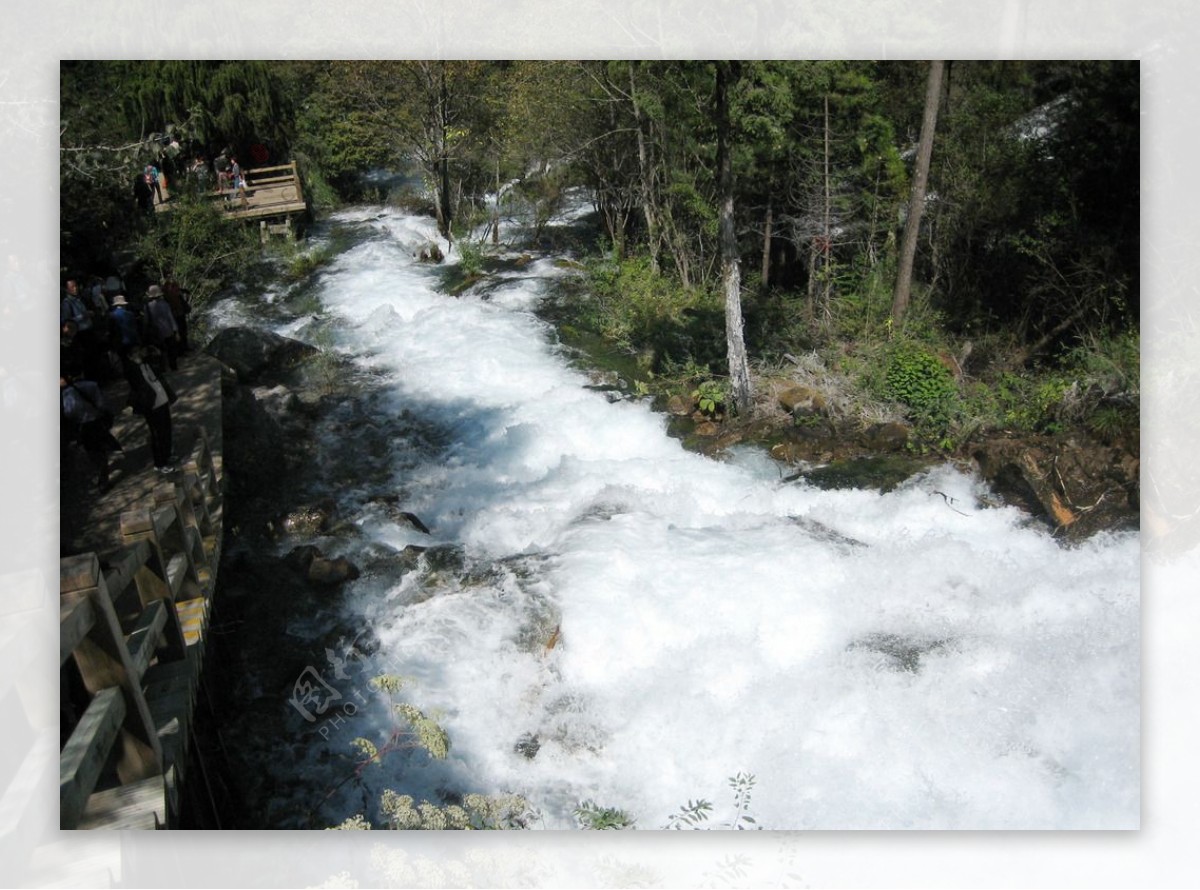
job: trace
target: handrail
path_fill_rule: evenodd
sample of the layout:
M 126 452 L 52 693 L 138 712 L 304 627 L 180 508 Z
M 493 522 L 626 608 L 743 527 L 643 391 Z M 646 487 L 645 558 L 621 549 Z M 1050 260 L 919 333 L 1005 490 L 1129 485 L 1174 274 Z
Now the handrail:
M 104 567 L 94 551 L 60 559 L 60 667 L 72 659 L 91 698 L 60 754 L 60 828 L 77 828 L 118 740 L 117 777 L 122 786 L 162 776 L 164 801 L 172 784 L 165 775 L 174 765 L 164 762 L 163 746 L 145 694 L 144 677 L 152 663 L 186 659 L 187 649 L 175 603 L 213 595 L 219 550 L 221 495 L 220 466 L 202 429 L 184 468 L 182 484 L 159 484 L 145 503 L 121 514 L 119 550 L 108 556 Z M 141 608 L 126 617 L 129 629 L 123 628 L 114 603 L 125 603 L 134 590 Z

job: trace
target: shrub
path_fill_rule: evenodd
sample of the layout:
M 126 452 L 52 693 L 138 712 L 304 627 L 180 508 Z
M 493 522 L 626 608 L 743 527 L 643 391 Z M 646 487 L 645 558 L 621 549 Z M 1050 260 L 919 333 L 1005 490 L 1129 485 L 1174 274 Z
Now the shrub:
M 704 414 L 710 416 L 715 416 L 721 413 L 726 400 L 726 393 L 724 384 L 715 380 L 705 380 L 699 384 L 698 388 L 692 393 L 692 397 L 696 402 L 700 411 Z
M 602 807 L 590 799 L 580 803 L 574 810 L 573 814 L 579 827 L 586 830 L 622 830 L 635 828 L 635 820 L 624 811 L 616 808 Z
M 916 426 L 942 430 L 949 422 L 958 397 L 957 386 L 948 369 L 924 347 L 913 343 L 903 343 L 893 351 L 888 360 L 885 375 L 885 383 L 887 395 L 909 408 Z
M 702 362 L 720 359 L 724 353 L 724 324 L 722 304 L 715 294 L 697 288 L 687 289 L 668 276 L 654 272 L 647 257 L 639 256 L 618 261 L 607 255 L 587 263 L 587 278 L 590 298 L 582 314 L 581 322 L 612 343 L 630 350 L 654 350 L 657 364 L 694 358 Z

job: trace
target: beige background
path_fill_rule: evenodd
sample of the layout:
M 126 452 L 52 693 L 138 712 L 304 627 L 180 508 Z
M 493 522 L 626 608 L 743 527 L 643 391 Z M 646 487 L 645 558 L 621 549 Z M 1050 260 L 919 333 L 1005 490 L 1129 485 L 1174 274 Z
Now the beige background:
M 1200 250 L 1193 200 L 1197 178 L 1197 15 L 1187 0 L 959 0 L 814 2 L 810 0 L 577 0 L 565 4 L 538 0 L 392 0 L 198 2 L 186 6 L 160 0 L 58 0 L 5 6 L 0 73 L 0 253 L 19 261 L 37 302 L 32 318 L 0 341 L 0 712 L 22 707 L 34 732 L 0 729 L 0 758 L 24 765 L 0 803 L 0 884 L 28 886 L 30 854 L 19 843 L 21 834 L 54 839 L 56 735 L 57 419 L 52 410 L 57 264 L 58 59 L 65 58 L 588 57 L 1141 58 L 1143 99 L 1143 434 L 1144 743 L 1143 829 L 1121 834 L 703 833 L 342 834 L 311 836 L 159 834 L 118 837 L 63 835 L 56 851 L 66 881 L 76 868 L 131 886 L 649 886 L 1158 887 L 1195 885 L 1195 866 L 1189 862 L 1199 817 L 1195 633 L 1200 561 L 1200 453 L 1195 435 L 1200 374 L 1195 268 Z

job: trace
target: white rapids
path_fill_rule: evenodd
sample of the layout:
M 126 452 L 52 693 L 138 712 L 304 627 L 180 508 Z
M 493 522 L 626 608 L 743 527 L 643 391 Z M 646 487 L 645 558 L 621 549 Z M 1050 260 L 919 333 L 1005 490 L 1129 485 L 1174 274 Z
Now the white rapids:
M 335 348 L 386 381 L 386 411 L 410 413 L 446 432 L 445 443 L 427 460 L 396 461 L 392 479 L 370 481 L 391 491 L 432 530 L 432 538 L 370 510 L 356 518 L 364 545 L 384 550 L 436 543 L 460 545 L 476 575 L 417 592 L 415 574 L 383 586 L 369 574 L 348 588 L 345 609 L 381 643 L 364 672 L 388 670 L 414 679 L 404 698 L 438 718 L 452 742 L 446 761 L 410 756 L 382 761 L 369 783 L 433 800 L 443 791 L 523 794 L 542 814 L 534 827 L 573 828 L 572 809 L 583 800 L 626 810 L 641 828 L 660 828 L 688 800 L 712 800 L 711 828 L 727 827 L 735 817 L 730 777 L 744 772 L 757 778 L 748 812 L 767 829 L 932 829 L 1137 828 L 1140 802 L 1139 540 L 1136 534 L 1103 534 L 1075 547 L 1063 547 L 1014 508 L 986 507 L 982 482 L 946 466 L 921 475 L 888 494 L 781 484 L 779 466 L 750 449 L 721 462 L 687 452 L 646 403 L 610 400 L 592 389 L 533 311 L 559 267 L 538 259 L 483 295 L 447 296 L 412 254 L 434 235 L 431 222 L 374 206 L 345 212 L 335 222 L 368 233 L 320 274 L 320 311 L 337 322 Z M 386 739 L 384 708 L 363 708 L 329 743 L 344 752 L 354 736 Z M 309 319 L 300 319 L 283 331 L 303 340 Z

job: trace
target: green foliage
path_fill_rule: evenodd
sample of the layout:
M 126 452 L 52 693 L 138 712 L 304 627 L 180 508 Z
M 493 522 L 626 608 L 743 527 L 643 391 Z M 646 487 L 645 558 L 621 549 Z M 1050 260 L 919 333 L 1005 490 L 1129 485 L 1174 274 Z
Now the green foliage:
M 380 809 L 388 828 L 396 830 L 501 830 L 524 829 L 533 816 L 527 801 L 519 795 L 502 794 L 494 795 L 466 794 L 461 803 L 435 804 L 425 800 L 418 802 L 412 797 L 388 789 L 381 794 Z
M 723 408 L 726 401 L 726 385 L 716 380 L 704 380 L 692 394 L 692 398 L 696 401 L 700 411 L 709 416 L 714 416 L 723 412 Z
M 1067 379 L 1057 375 L 1044 378 L 1004 372 L 995 385 L 1002 422 L 1005 427 L 1026 432 L 1058 432 L 1061 428 L 1057 410 L 1070 383 Z
M 444 760 L 448 755 L 450 747 L 450 740 L 448 735 L 435 719 L 424 714 L 421 710 L 410 704 L 398 703 L 393 708 L 396 715 L 407 722 L 412 739 L 417 746 L 423 749 L 434 759 Z
M 369 681 L 372 688 L 384 693 L 392 700 L 392 712 L 398 723 L 385 746 L 379 749 L 372 741 L 361 738 L 354 739 L 352 744 L 363 758 L 359 763 L 360 770 L 365 764 L 381 762 L 384 755 L 397 748 L 421 748 L 434 759 L 443 760 L 448 756 L 450 748 L 450 737 L 433 716 L 428 715 L 411 703 L 394 701 L 395 696 L 413 684 L 411 678 L 387 674 L 378 676 Z
M 887 395 L 908 407 L 917 425 L 937 429 L 943 429 L 949 421 L 958 395 L 953 376 L 937 357 L 918 344 L 903 341 L 893 351 L 888 361 L 885 377 Z
M 1129 406 L 1113 405 L 1101 405 L 1089 414 L 1085 421 L 1085 425 L 1092 434 L 1106 443 L 1113 443 L 1123 436 L 1132 434 L 1138 429 L 1139 423 L 1138 412 Z
M 484 250 L 481 244 L 464 237 L 457 241 L 456 245 L 460 258 L 460 272 L 469 279 L 477 278 L 483 271 Z
M 635 820 L 624 811 L 616 808 L 602 807 L 590 799 L 581 802 L 572 812 L 579 828 L 587 830 L 622 830 L 635 828 Z
M 617 346 L 634 351 L 652 350 L 652 369 L 657 371 L 670 364 L 692 360 L 708 364 L 721 361 L 724 355 L 724 334 L 722 309 L 719 299 L 709 291 L 682 287 L 672 278 L 653 271 L 648 257 L 638 256 L 620 260 L 609 257 L 590 260 L 587 264 L 588 296 L 578 310 L 580 323 Z
M 306 248 L 290 241 L 273 242 L 268 246 L 268 250 L 280 256 L 284 263 L 283 270 L 285 279 L 295 282 L 304 280 L 321 268 L 332 262 L 337 257 L 337 250 L 329 246 Z
M 418 803 L 410 795 L 402 795 L 388 788 L 381 795 L 380 808 L 387 828 L 395 830 L 505 830 L 525 828 L 533 815 L 525 799 L 516 795 L 493 795 L 467 794 L 461 804 L 435 804 L 423 799 Z M 327 830 L 372 830 L 372 825 L 363 815 L 357 814 Z
M 259 257 L 261 247 L 256 234 L 244 226 L 232 224 L 224 218 L 221 208 L 209 201 L 180 199 L 170 213 L 156 214 L 152 225 L 135 242 L 135 250 L 152 276 L 161 281 L 172 275 L 188 293 L 195 308 L 202 308 L 220 288 L 247 274 L 247 267 Z

